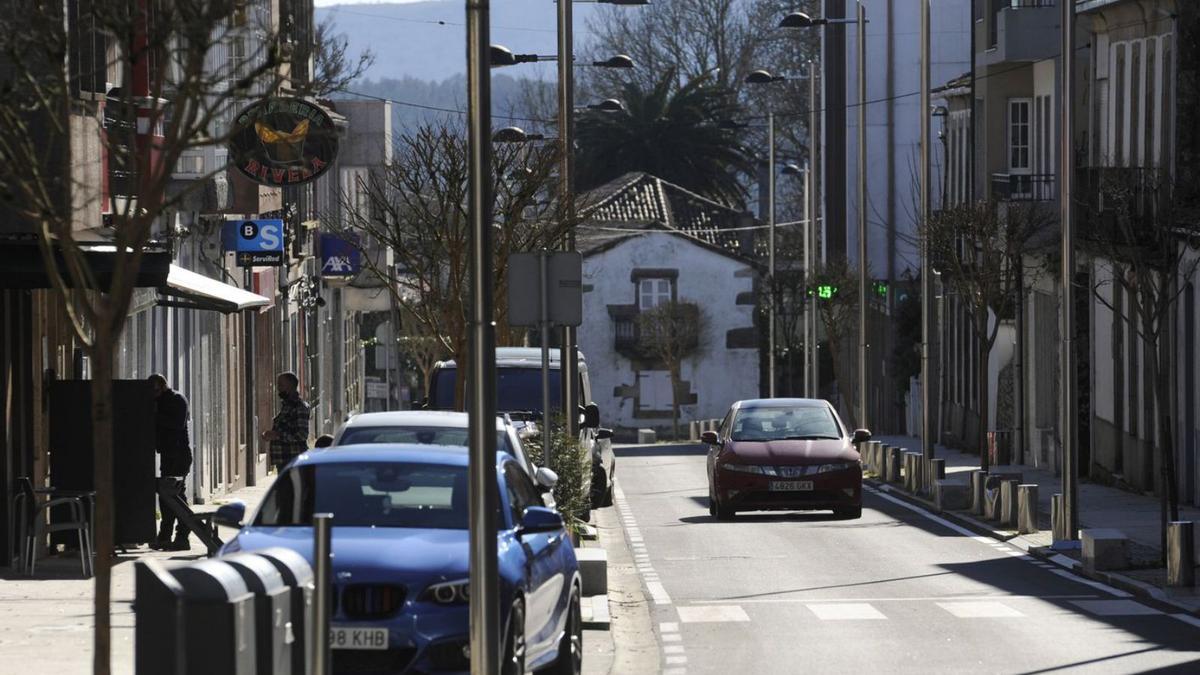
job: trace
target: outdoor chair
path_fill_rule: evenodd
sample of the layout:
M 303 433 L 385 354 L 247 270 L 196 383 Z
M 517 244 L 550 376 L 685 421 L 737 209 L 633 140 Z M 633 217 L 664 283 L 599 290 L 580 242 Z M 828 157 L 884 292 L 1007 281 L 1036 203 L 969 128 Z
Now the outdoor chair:
M 61 531 L 77 531 L 82 572 L 86 579 L 93 575 L 93 558 L 89 507 L 96 494 L 92 491 L 60 490 L 51 487 L 35 489 L 30 477 L 19 477 L 16 505 L 22 535 L 21 566 L 29 575 L 34 575 L 39 539 L 49 533 Z M 67 510 L 68 518 L 57 522 L 47 522 L 46 515 L 55 507 Z

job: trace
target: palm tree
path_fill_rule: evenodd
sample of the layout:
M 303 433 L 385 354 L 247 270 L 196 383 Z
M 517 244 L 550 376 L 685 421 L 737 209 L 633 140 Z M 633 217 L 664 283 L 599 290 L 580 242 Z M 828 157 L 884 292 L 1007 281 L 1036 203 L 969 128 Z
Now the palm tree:
M 628 172 L 639 171 L 648 173 L 719 202 L 739 206 L 747 195 L 738 174 L 754 174 L 753 162 L 740 143 L 736 130 L 720 128 L 719 122 L 736 116 L 738 109 L 731 91 L 709 83 L 707 75 L 677 86 L 674 72 L 668 72 L 650 90 L 637 83 L 625 83 L 622 93 L 624 111 L 614 113 L 590 111 L 581 116 L 577 124 L 577 183 L 580 190 L 593 189 Z

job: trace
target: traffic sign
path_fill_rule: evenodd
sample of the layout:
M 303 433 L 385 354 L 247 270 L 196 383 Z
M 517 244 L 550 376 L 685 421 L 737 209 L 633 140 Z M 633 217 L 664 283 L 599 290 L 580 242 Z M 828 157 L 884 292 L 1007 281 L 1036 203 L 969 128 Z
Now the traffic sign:
M 508 261 L 509 269 L 508 294 L 509 303 L 508 314 L 509 324 L 515 326 L 538 326 L 545 319 L 550 324 L 561 326 L 579 326 L 582 322 L 582 259 L 578 252 L 523 252 L 511 254 Z M 543 315 L 541 302 L 543 284 L 546 288 L 546 307 Z M 546 265 L 540 262 L 543 255 L 546 259 Z
M 227 226 L 233 230 L 232 236 L 226 237 L 227 245 L 231 242 L 236 255 L 236 264 L 241 267 L 262 266 L 282 266 L 284 261 L 285 241 L 285 233 L 283 221 L 278 219 L 256 219 L 252 220 L 230 221 Z

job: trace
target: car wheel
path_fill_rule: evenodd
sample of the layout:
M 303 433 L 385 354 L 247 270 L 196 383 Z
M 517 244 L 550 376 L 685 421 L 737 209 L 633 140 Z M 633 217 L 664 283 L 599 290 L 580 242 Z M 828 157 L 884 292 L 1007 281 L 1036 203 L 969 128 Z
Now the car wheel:
M 715 517 L 717 516 L 717 507 L 715 499 L 710 495 L 708 502 L 708 508 L 710 516 Z
M 582 619 L 581 614 L 581 599 L 578 587 L 574 587 L 571 592 L 571 596 L 563 635 L 560 639 L 556 662 L 547 672 L 551 675 L 579 675 L 582 669 L 583 653 Z
M 593 470 L 591 488 L 591 499 L 593 508 L 600 508 L 611 505 L 610 492 L 607 487 L 608 483 L 606 474 L 601 466 L 594 466 Z
M 861 517 L 862 513 L 862 509 L 861 505 L 856 507 L 845 507 L 834 509 L 835 516 L 842 519 L 857 519 Z
M 735 510 L 731 507 L 724 505 L 719 500 L 715 502 L 714 511 L 715 511 L 714 515 L 719 520 L 732 520 L 735 515 Z
M 501 670 L 501 675 L 525 675 L 525 667 L 526 645 L 524 632 L 525 622 L 525 615 L 524 606 L 522 600 L 517 600 L 513 605 L 510 612 L 504 644 L 503 660 Z

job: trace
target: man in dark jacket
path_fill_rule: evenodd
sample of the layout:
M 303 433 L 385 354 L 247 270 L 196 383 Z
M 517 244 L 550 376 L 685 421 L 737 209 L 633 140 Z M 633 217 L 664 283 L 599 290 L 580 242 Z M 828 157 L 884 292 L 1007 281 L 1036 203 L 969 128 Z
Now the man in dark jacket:
M 298 391 L 299 379 L 294 373 L 284 372 L 277 376 L 277 386 L 281 404 L 279 411 L 274 417 L 272 429 L 262 432 L 262 438 L 270 442 L 271 463 L 278 472 L 294 458 L 308 449 L 310 409 L 308 404 L 301 399 Z
M 186 398 L 170 388 L 162 374 L 153 374 L 147 378 L 154 390 L 156 405 L 155 427 L 156 449 L 160 456 L 160 476 L 163 481 L 171 481 L 169 488 L 186 501 L 185 481 L 190 472 L 192 461 L 188 430 L 189 411 Z M 160 510 L 162 518 L 155 547 L 171 550 L 186 550 L 190 548 L 189 531 L 182 522 L 177 522 L 174 513 L 167 508 L 160 496 Z M 175 530 L 175 539 L 170 539 L 173 526 Z

